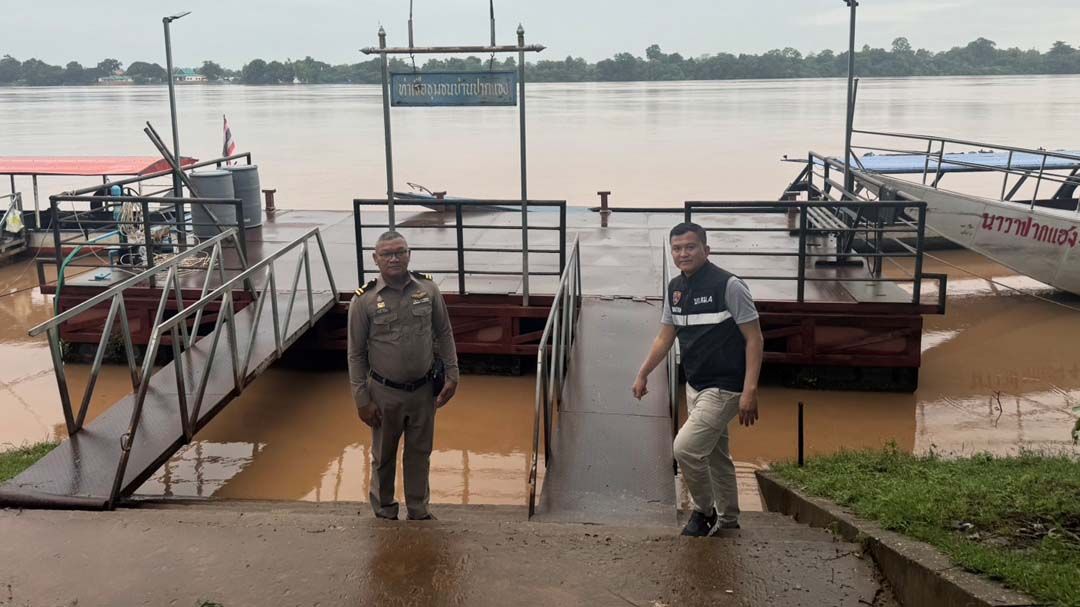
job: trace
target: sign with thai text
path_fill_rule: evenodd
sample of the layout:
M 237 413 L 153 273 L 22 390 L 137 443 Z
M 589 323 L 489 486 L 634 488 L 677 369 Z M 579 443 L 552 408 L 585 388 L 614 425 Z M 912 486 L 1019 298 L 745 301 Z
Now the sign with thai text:
M 517 102 L 517 73 L 513 71 L 487 71 L 482 72 L 395 73 L 391 75 L 390 90 L 391 106 L 400 107 L 486 106 L 515 106 Z
M 1076 225 L 1064 227 L 1047 223 L 1045 219 L 1038 221 L 1029 216 L 1026 220 L 1004 216 L 982 213 L 982 230 L 1001 232 L 1017 237 L 1069 248 L 1076 247 L 1080 233 Z

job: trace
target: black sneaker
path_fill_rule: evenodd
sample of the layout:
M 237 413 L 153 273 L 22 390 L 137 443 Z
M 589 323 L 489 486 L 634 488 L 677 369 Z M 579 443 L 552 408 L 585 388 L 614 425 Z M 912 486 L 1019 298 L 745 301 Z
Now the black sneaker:
M 680 535 L 694 537 L 705 537 L 709 535 L 717 520 L 717 514 L 714 508 L 709 515 L 694 510 L 691 515 L 688 522 L 682 531 Z

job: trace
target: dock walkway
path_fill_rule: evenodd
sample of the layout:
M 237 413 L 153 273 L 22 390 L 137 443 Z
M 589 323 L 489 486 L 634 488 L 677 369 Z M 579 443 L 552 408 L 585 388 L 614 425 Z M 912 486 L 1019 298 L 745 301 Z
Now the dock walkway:
M 640 526 L 671 526 L 676 524 L 676 499 L 672 461 L 672 424 L 668 407 L 666 375 L 661 368 L 650 377 L 649 394 L 639 402 L 632 397 L 630 389 L 636 369 L 649 350 L 659 324 L 660 301 L 591 298 L 583 298 L 578 337 L 571 355 L 570 370 L 552 438 L 552 458 L 547 468 L 535 521 Z

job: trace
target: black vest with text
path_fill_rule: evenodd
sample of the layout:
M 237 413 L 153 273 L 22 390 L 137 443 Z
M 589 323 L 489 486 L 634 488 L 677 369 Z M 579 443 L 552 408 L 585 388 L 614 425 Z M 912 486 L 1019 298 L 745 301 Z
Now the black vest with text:
M 728 282 L 735 277 L 708 261 L 700 270 L 690 277 L 680 274 L 672 279 L 668 286 L 667 298 L 680 346 L 682 364 L 689 384 L 696 390 L 715 388 L 735 392 L 742 392 L 746 368 L 745 357 L 745 339 L 727 307 L 726 294 Z

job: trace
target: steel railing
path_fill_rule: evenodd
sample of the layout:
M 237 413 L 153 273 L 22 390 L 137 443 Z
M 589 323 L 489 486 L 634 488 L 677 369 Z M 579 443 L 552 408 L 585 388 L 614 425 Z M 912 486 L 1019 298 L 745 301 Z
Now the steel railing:
M 923 282 L 938 282 L 939 294 L 938 306 L 942 309 L 946 276 L 923 272 L 923 255 L 925 240 L 926 203 L 919 201 L 827 200 L 821 201 L 709 202 L 695 201 L 685 203 L 685 219 L 691 222 L 695 212 L 724 215 L 739 215 L 786 214 L 790 225 L 775 227 L 736 225 L 703 226 L 709 232 L 797 233 L 794 249 L 764 250 L 754 247 L 746 250 L 714 248 L 710 255 L 735 257 L 752 256 L 796 258 L 795 274 L 739 274 L 745 280 L 796 282 L 796 302 L 807 302 L 806 289 L 808 283 L 835 283 L 854 280 L 865 283 L 912 284 L 910 304 L 920 305 Z M 832 276 L 811 276 L 806 273 L 810 265 L 845 264 L 850 258 L 863 258 L 867 270 L 864 277 L 842 272 Z M 914 265 L 911 277 L 883 277 L 883 260 L 911 259 Z M 815 237 L 838 235 L 836 252 L 817 252 L 817 248 L 810 246 Z M 899 251 L 887 250 L 882 243 L 898 234 L 915 237 L 914 246 L 902 247 Z M 834 219 L 828 221 L 821 219 L 824 212 Z M 911 220 L 892 221 L 910 215 L 914 216 Z
M 521 270 L 488 270 L 485 264 L 469 265 L 465 256 L 469 253 L 524 255 L 524 250 L 519 246 L 484 246 L 468 244 L 465 231 L 508 230 L 521 232 L 524 228 L 518 223 L 510 225 L 491 225 L 480 223 L 466 223 L 466 210 L 489 209 L 515 211 L 515 217 L 522 204 L 520 200 L 487 200 L 441 199 L 421 200 L 400 197 L 394 204 L 423 206 L 453 213 L 454 223 L 429 225 L 420 223 L 407 225 L 397 224 L 394 229 L 411 231 L 420 230 L 454 230 L 454 244 L 441 246 L 424 245 L 419 237 L 410 243 L 410 251 L 454 253 L 456 257 L 455 268 L 420 268 L 420 271 L 435 275 L 456 275 L 460 294 L 467 293 L 467 276 L 521 276 Z M 555 209 L 558 213 L 558 225 L 535 225 L 530 222 L 527 228 L 529 232 L 555 232 L 559 242 L 554 246 L 543 247 L 530 245 L 527 250 L 529 255 L 537 254 L 558 256 L 558 271 L 529 270 L 529 276 L 559 276 L 567 263 L 566 238 L 566 201 L 530 200 L 527 205 L 531 209 Z M 365 244 L 363 229 L 390 229 L 385 220 L 373 223 L 365 223 L 362 212 L 364 207 L 386 206 L 386 199 L 355 199 L 353 203 L 357 263 L 359 284 L 365 283 L 366 274 L 378 272 L 364 254 L 374 250 L 374 246 Z
M 570 361 L 571 348 L 576 339 L 582 299 L 580 247 L 579 241 L 575 240 L 567 263 L 562 273 L 538 348 L 532 457 L 527 481 L 529 518 L 535 513 L 535 499 L 538 483 L 541 431 L 543 436 L 544 462 L 546 468 L 551 460 L 551 433 L 553 417 L 560 404 Z
M 193 247 L 187 240 L 192 234 L 192 228 L 208 227 L 216 235 L 235 227 L 237 250 L 246 255 L 245 221 L 242 201 L 238 199 L 157 197 L 143 196 L 112 196 L 50 195 L 50 212 L 54 254 L 53 262 L 57 268 L 86 267 L 81 261 L 93 257 L 100 263 L 102 252 L 110 256 L 105 266 L 126 269 L 137 268 L 150 269 L 158 263 L 158 256 Z M 96 210 L 61 213 L 60 203 L 88 202 L 102 206 Z M 212 220 L 208 222 L 188 222 L 186 209 L 201 207 Z M 232 207 L 235 221 L 220 221 L 211 208 Z M 76 229 L 75 236 L 65 236 L 64 232 Z M 131 256 L 130 263 L 123 263 L 123 256 Z M 124 214 L 130 214 L 130 219 L 123 219 Z M 89 252 L 78 254 L 85 247 Z M 40 266 L 50 263 L 38 261 Z M 92 267 L 103 265 L 95 262 Z
M 222 332 L 227 330 L 234 392 L 239 393 L 245 386 L 257 337 L 264 328 L 261 324 L 266 300 L 270 299 L 275 347 L 273 358 L 279 358 L 288 346 L 316 321 L 316 316 L 335 303 L 333 297 L 317 311 L 314 303 L 310 255 L 311 240 L 316 242 L 329 283 L 330 293 L 337 293 L 322 235 L 316 227 L 252 266 L 243 261 L 244 269 L 230 278 L 226 276 L 223 245 L 227 239 L 239 246 L 236 230 L 230 229 L 120 283 L 31 329 L 31 337 L 46 333 L 68 433 L 74 435 L 82 430 L 97 379 L 118 318 L 120 323 L 120 337 L 136 398 L 128 428 L 120 440 L 121 453 L 109 502 L 110 509 L 119 496 L 132 445 L 137 432 L 159 349 L 168 340 L 171 349 L 177 385 L 179 415 L 185 440 L 190 441 L 199 427 L 199 416 Z M 110 304 L 79 410 L 75 411 L 67 383 L 60 328 L 64 324 L 106 303 Z M 137 364 L 124 299 L 126 290 L 150 283 L 162 273 L 161 294 L 153 323 L 153 329 L 141 363 Z M 184 303 L 179 273 L 188 260 L 207 251 L 209 256 L 199 300 L 191 303 Z M 245 287 L 255 291 L 254 316 L 249 327 L 250 335 L 243 336 L 246 349 L 240 347 L 233 292 Z M 283 323 L 280 316 L 275 263 L 284 256 L 298 250 L 299 256 L 292 279 Z M 192 351 L 198 337 L 204 313 L 213 306 L 218 314 L 210 334 L 211 343 L 204 360 L 196 361 Z M 288 333 L 297 296 L 301 271 L 306 277 L 308 318 L 291 338 Z M 190 377 L 199 377 L 190 406 L 184 366 L 192 366 Z M 174 315 L 164 318 L 171 299 L 177 310 Z M 261 289 L 254 287 L 255 280 L 261 272 Z M 201 374 L 194 367 L 196 362 L 201 363 Z M 215 277 L 219 285 L 211 290 Z
M 1038 196 L 1044 182 L 1058 184 L 1058 189 L 1051 200 L 1067 202 L 1075 213 L 1080 213 L 1080 197 L 1074 201 L 1074 194 L 1080 182 L 1080 156 L 1067 153 L 966 140 L 932 135 L 910 134 L 854 129 L 854 133 L 864 136 L 926 143 L 926 150 L 912 150 L 874 145 L 854 145 L 853 149 L 924 157 L 923 169 L 921 175 L 924 186 L 932 176 L 930 186 L 937 189 L 947 166 L 961 167 L 969 172 L 990 172 L 1002 174 L 1002 182 L 998 201 L 1011 203 L 1028 179 L 1035 175 L 1034 191 L 1028 204 L 1031 209 L 1041 205 Z M 947 154 L 946 145 L 968 148 L 977 148 L 981 152 L 1007 152 L 1006 166 L 1002 168 L 965 160 L 966 154 Z M 1014 167 L 1013 163 L 1017 155 L 1026 155 L 1039 162 L 1037 174 L 1033 169 Z M 1052 173 L 1053 168 L 1047 169 L 1049 159 L 1064 160 L 1072 167 L 1058 169 L 1070 171 L 1065 175 Z M 1009 190 L 1009 178 L 1014 175 L 1020 177 Z M 1065 206 L 1054 206 L 1066 210 Z

